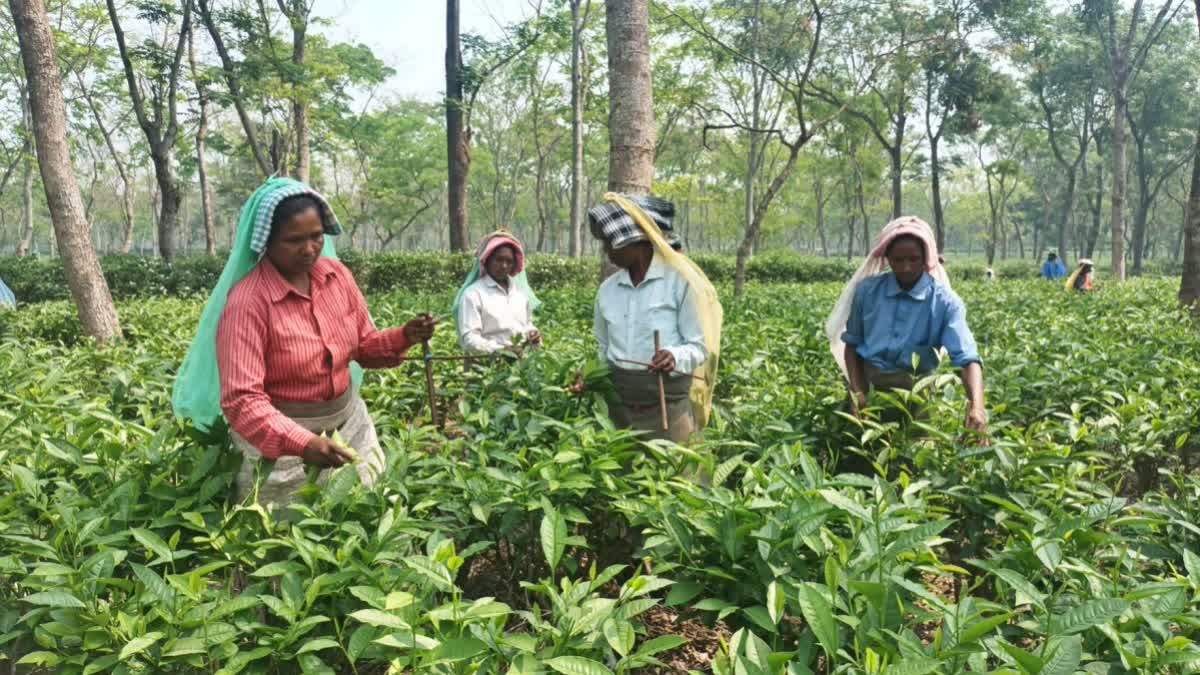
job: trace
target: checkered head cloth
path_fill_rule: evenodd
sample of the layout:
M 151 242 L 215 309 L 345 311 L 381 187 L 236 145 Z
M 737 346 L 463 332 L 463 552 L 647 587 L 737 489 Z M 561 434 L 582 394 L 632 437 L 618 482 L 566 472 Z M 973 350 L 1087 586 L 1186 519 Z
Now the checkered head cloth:
M 588 210 L 590 231 L 595 238 L 607 241 L 612 249 L 620 249 L 630 244 L 648 239 L 631 215 L 615 203 L 608 202 L 596 206 Z M 673 203 L 656 197 L 622 195 L 640 208 L 653 220 L 672 247 L 678 248 L 679 240 L 673 231 L 673 219 L 676 211 Z
M 296 181 L 289 181 L 289 183 L 276 188 L 263 196 L 255 212 L 250 247 L 255 254 L 261 255 L 265 250 L 271 231 L 271 223 L 275 210 L 281 202 L 290 197 L 304 195 L 312 197 L 320 207 L 325 234 L 337 236 L 343 231 L 327 200 L 321 194 L 306 184 Z

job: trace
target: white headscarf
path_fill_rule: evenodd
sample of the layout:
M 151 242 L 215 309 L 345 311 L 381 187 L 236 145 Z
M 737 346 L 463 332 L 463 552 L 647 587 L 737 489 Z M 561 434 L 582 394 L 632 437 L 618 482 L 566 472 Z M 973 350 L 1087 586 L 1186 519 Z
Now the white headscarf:
M 924 245 L 927 271 L 933 279 L 950 289 L 950 280 L 940 260 L 936 239 L 931 227 L 924 221 L 914 216 L 903 216 L 888 223 L 879 234 L 871 251 L 843 290 L 826 323 L 826 334 L 830 342 L 830 349 L 844 376 L 849 379 L 844 357 L 844 344 L 841 337 L 846 328 L 856 290 L 863 281 L 886 271 L 888 265 L 886 255 L 889 245 L 897 238 L 905 235 L 917 237 Z

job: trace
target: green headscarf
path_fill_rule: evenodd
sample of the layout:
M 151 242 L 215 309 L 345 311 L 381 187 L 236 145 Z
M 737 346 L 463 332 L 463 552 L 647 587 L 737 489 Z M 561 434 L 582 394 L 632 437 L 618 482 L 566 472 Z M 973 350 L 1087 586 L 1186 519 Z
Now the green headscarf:
M 284 199 L 298 195 L 307 195 L 315 199 L 320 206 L 326 237 L 321 255 L 337 259 L 332 237 L 341 233 L 341 228 L 326 199 L 306 184 L 289 178 L 272 178 L 256 190 L 243 206 L 238 222 L 237 235 L 224 269 L 203 311 L 196 335 L 181 366 L 174 385 L 172 400 L 173 411 L 177 417 L 190 419 L 196 427 L 209 430 L 222 414 L 220 403 L 221 392 L 216 339 L 219 324 L 231 291 L 238 282 L 251 272 L 262 258 L 270 234 L 271 222 L 275 209 Z M 354 386 L 360 385 L 362 375 L 361 366 L 351 363 L 351 373 Z
M 494 239 L 501 238 L 506 240 L 502 243 L 514 246 L 518 257 L 517 273 L 510 277 L 516 285 L 527 297 L 531 311 L 535 311 L 543 304 L 537 297 L 528 283 L 525 270 L 526 261 L 523 248 L 514 235 L 506 230 L 498 230 L 484 237 L 479 244 L 475 252 L 476 262 L 472 267 L 456 295 L 451 307 L 451 313 L 457 329 L 459 320 L 459 311 L 465 294 L 476 281 L 487 274 L 484 268 L 485 259 L 491 252 L 490 245 Z

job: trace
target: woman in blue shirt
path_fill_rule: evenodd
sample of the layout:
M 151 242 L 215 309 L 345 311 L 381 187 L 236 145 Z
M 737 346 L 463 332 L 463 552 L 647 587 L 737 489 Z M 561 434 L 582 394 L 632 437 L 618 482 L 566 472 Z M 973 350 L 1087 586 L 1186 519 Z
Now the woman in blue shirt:
M 826 329 L 841 325 L 839 333 L 841 353 L 833 346 L 847 378 L 853 412 L 857 417 L 866 406 L 869 389 L 910 389 L 916 378 L 935 370 L 940 362 L 939 349 L 945 349 L 953 366 L 960 370 L 968 400 L 966 428 L 985 434 L 987 426 L 981 361 L 973 335 L 966 323 L 964 302 L 953 292 L 938 260 L 936 242 L 928 225 L 913 216 L 888 223 L 866 262 L 846 290 Z M 885 262 L 890 271 L 871 275 L 882 270 Z
M 15 308 L 16 304 L 16 300 L 15 296 L 9 288 L 4 284 L 3 280 L 0 280 L 0 308 L 8 307 L 9 308 Z

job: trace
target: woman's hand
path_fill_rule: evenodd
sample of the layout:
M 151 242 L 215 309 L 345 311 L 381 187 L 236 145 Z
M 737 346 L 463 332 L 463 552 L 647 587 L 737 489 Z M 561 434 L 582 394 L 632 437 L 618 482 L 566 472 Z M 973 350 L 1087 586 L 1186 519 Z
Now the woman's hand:
M 867 393 L 860 391 L 850 391 L 851 412 L 854 417 L 858 419 L 862 419 L 868 404 Z
M 581 371 L 577 371 L 573 384 L 568 387 L 568 391 L 572 394 L 578 396 L 583 395 L 587 390 L 583 375 Z
M 430 314 L 426 313 L 415 318 L 404 324 L 403 329 L 406 338 L 413 344 L 425 342 L 432 338 L 437 322 Z
M 968 410 L 965 422 L 965 426 L 977 440 L 978 445 L 982 447 L 986 447 L 990 446 L 990 440 L 987 435 L 988 423 L 988 416 L 986 410 L 981 406 L 971 405 Z
M 322 436 L 318 435 L 313 437 L 305 447 L 302 454 L 302 459 L 306 464 L 323 468 L 329 468 L 338 467 L 354 459 L 352 453 L 331 440 Z
M 664 350 L 660 350 L 654 355 L 649 368 L 650 372 L 655 372 L 667 374 L 674 371 L 676 364 L 675 357 L 670 351 Z
M 539 347 L 542 343 L 542 336 L 540 332 L 536 329 L 528 332 L 526 336 L 527 341 L 531 344 Z

